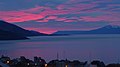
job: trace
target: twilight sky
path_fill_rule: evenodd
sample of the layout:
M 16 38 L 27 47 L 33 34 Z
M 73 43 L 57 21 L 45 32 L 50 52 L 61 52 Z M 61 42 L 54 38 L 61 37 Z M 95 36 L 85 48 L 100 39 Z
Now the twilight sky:
M 89 30 L 101 27 L 107 25 L 111 24 L 112 25 L 120 25 L 120 0 L 0 0 L 0 20 L 2 20 L 6 21 L 10 23 L 13 23 L 24 28 L 32 30 L 36 30 L 40 32 L 46 33 L 50 33 L 54 32 L 58 30 Z

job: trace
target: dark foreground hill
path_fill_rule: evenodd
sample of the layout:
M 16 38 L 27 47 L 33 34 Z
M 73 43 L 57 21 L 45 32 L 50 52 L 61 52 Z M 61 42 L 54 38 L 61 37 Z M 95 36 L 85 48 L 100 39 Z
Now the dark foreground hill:
M 0 40 L 16 40 L 25 39 L 29 39 L 27 37 L 17 34 L 11 32 L 0 30 Z
M 0 40 L 14 40 L 23 39 L 27 39 L 27 36 L 44 36 L 48 34 L 46 34 L 40 33 L 36 31 L 31 30 L 27 30 L 20 27 L 16 25 L 9 23 L 8 23 L 4 21 L 1 21 L 0 19 Z
M 4 21 L 0 21 L 0 29 L 4 30 L 5 31 L 9 31 L 14 33 L 19 34 L 26 36 L 42 36 L 47 34 L 40 33 L 36 31 L 31 30 L 27 30 L 20 27 L 16 25 L 9 23 L 8 23 Z

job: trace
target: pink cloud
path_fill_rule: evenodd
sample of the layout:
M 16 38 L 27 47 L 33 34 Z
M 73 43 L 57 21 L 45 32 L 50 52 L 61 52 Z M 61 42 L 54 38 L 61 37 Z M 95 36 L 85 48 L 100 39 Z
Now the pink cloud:
M 43 11 L 44 10 L 52 9 L 50 7 L 40 6 L 34 6 L 36 7 L 24 10 L 19 10 L 21 11 L 29 13 L 39 12 L 39 13 Z
M 40 19 L 44 18 L 44 16 L 35 14 L 28 13 L 17 11 L 9 11 L 3 12 L 5 11 L 1 11 L 0 14 L 0 19 L 10 22 L 21 22 L 33 20 Z
M 68 18 L 65 17 L 61 17 L 63 18 L 57 18 L 56 21 L 64 21 Z
M 55 16 L 49 16 L 46 18 L 45 19 L 49 20 L 53 19 L 57 19 L 59 17 Z
M 63 22 L 76 22 L 76 20 L 70 19 L 66 20 Z
M 44 7 L 40 7 L 42 6 L 38 7 L 37 7 L 29 9 L 17 11 L 0 11 L 0 19 L 10 22 L 21 22 L 34 20 L 38 20 L 47 17 L 45 16 L 50 16 L 45 19 L 49 19 L 47 20 L 52 19 L 56 19 L 57 17 L 58 16 L 54 16 L 52 15 L 57 15 L 72 14 L 76 14 L 78 11 L 77 10 L 73 11 L 72 9 L 66 10 L 58 10 L 47 8 L 45 6 L 45 10 L 43 11 L 39 11 L 42 9 L 44 9 Z M 37 14 L 35 13 L 33 12 L 37 12 Z
M 75 4 L 77 5 L 72 4 L 66 5 L 68 4 L 60 4 L 62 5 L 58 5 L 56 8 L 59 10 L 64 10 L 77 11 L 83 10 L 93 8 L 98 5 L 96 4 Z M 81 12 L 82 12 L 83 11 L 81 11 Z
M 89 0 L 81 0 L 77 1 L 71 0 L 63 4 L 61 4 L 55 7 L 58 9 L 54 9 L 50 7 L 42 6 L 37 6 L 33 8 L 27 9 L 16 11 L 0 11 L 0 19 L 10 22 L 22 22 L 29 21 L 33 20 L 39 22 L 49 22 L 49 20 L 53 20 L 67 22 L 75 22 L 79 21 L 78 22 L 82 20 L 87 21 L 107 21 L 109 22 L 120 21 L 118 17 L 119 14 L 114 13 L 110 11 L 102 10 L 104 9 L 94 8 L 95 7 L 99 5 L 96 3 L 107 2 L 109 1 L 97 1 L 89 3 L 90 4 L 79 3 L 77 2 L 91 1 Z M 88 16 L 82 16 L 79 18 L 79 16 L 77 17 L 78 16 L 74 17 L 59 17 L 59 15 L 65 15 L 74 14 L 81 15 L 79 14 L 84 14 L 88 15 L 86 14 L 89 13 Z M 99 16 L 99 15 L 95 17 L 93 17 L 89 14 L 92 12 L 96 13 L 94 12 L 104 13 L 105 15 Z M 108 5 L 108 7 L 118 6 L 120 5 Z M 107 13 L 109 15 L 106 15 Z
M 60 19 L 59 15 L 66 15 L 64 14 L 68 15 L 71 14 L 75 14 L 86 13 L 83 11 L 82 10 L 90 8 L 92 8 L 97 4 L 79 4 L 73 5 L 69 5 L 71 2 L 71 4 L 73 3 L 70 1 L 74 1 L 72 0 L 69 1 L 70 3 L 68 4 L 68 3 L 57 5 L 59 6 L 55 7 L 59 9 L 53 9 L 49 7 L 41 6 L 36 6 L 36 7 L 24 10 L 16 11 L 2 11 L 4 12 L 0 11 L 1 16 L 0 14 L 0 17 L 1 19 L 9 22 L 21 22 L 35 20 L 35 21 L 37 20 L 39 22 L 47 22 L 52 19 L 58 21 L 63 21 L 68 22 L 68 21 L 72 22 L 73 20 L 73 18 L 63 18 L 65 17 L 61 18 Z M 74 22 L 80 20 L 78 19 L 74 19 Z
M 94 21 L 93 22 L 99 21 L 103 21 L 99 18 L 87 16 L 83 16 L 85 17 L 81 17 L 81 20 L 88 22 Z
M 46 19 L 40 19 L 42 20 L 37 20 L 37 22 L 48 22 L 50 20 Z

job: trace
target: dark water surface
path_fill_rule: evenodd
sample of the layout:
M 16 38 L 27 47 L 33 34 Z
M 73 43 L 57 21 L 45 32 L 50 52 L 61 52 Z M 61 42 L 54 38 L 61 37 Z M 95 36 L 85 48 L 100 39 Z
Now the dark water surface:
M 65 58 L 72 60 L 76 59 L 82 61 L 90 61 L 94 59 L 96 59 L 103 60 L 105 63 L 120 62 L 120 35 L 77 35 L 75 36 L 45 36 L 33 37 L 29 37 L 32 39 L 28 40 L 22 40 L 4 41 L 0 41 L 0 55 L 7 55 L 13 58 L 19 57 L 20 56 L 24 56 L 30 59 L 33 59 L 34 56 L 39 56 L 43 58 L 47 61 L 54 59 L 56 59 L 57 54 L 58 52 L 59 58 L 60 59 L 67 59 Z

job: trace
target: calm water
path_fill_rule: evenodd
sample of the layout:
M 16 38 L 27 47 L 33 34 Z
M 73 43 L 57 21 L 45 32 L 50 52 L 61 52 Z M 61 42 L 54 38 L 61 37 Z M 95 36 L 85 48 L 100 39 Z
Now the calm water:
M 20 56 L 24 56 L 30 59 L 33 59 L 34 56 L 39 56 L 46 59 L 48 61 L 53 59 L 57 59 L 56 58 L 58 52 L 59 58 L 60 59 L 66 59 L 66 58 L 71 60 L 76 59 L 80 60 L 81 61 L 90 61 L 94 59 L 98 59 L 102 60 L 106 63 L 116 62 L 120 62 L 120 35 L 78 35 L 74 36 L 45 36 L 33 37 L 29 37 L 32 39 L 28 40 L 22 40 L 4 41 L 0 41 L 0 55 L 7 55 L 13 58 L 19 57 Z

